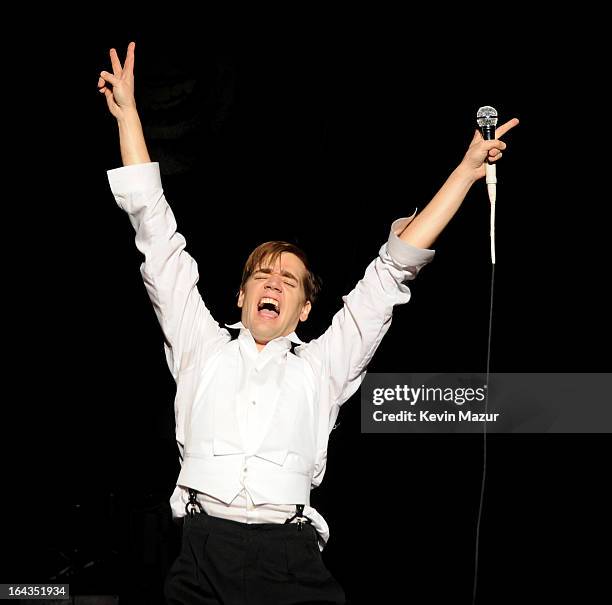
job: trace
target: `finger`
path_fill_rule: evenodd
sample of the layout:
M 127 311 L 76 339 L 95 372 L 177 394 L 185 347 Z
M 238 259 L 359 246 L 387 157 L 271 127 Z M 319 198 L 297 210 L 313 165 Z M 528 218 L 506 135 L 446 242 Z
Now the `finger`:
M 475 132 L 472 140 L 471 143 L 474 143 L 482 139 L 482 135 L 479 129 L 475 129 Z
M 101 78 L 102 78 L 106 81 L 104 82 L 109 82 L 114 86 L 119 84 L 120 83 L 120 79 L 112 74 L 108 73 L 110 72 L 103 71 L 100 74 Z
M 500 151 L 497 155 L 493 156 L 489 155 L 488 160 L 491 162 L 495 162 L 499 160 L 503 155 L 502 151 L 501 153 Z
M 488 150 L 495 149 L 503 150 L 507 148 L 507 144 L 502 141 L 495 139 L 492 140 L 484 141 L 483 145 L 484 149 Z
M 498 139 L 515 126 L 519 124 L 519 120 L 517 118 L 513 118 L 496 129 L 495 138 Z
M 113 74 L 117 77 L 121 77 L 123 71 L 121 65 L 116 49 L 111 48 L 109 52 L 113 71 Z
M 135 42 L 131 41 L 128 46 L 126 58 L 124 65 L 125 71 L 131 75 L 133 75 L 134 62 L 134 58 Z
M 106 89 L 104 95 L 105 93 L 106 100 L 108 107 L 111 111 L 112 113 L 115 108 L 115 104 L 112 92 L 108 89 Z

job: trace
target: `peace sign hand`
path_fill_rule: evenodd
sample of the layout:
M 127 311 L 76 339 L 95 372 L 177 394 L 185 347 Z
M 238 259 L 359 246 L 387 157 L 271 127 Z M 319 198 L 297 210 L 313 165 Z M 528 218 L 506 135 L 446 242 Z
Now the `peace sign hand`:
M 98 83 L 98 90 L 105 95 L 108 107 L 112 115 L 118 119 L 124 117 L 125 113 L 136 108 L 134 93 L 134 74 L 133 76 L 135 42 L 130 42 L 127 49 L 126 58 L 123 67 L 115 49 L 111 48 L 109 52 L 113 71 L 113 74 L 102 70 Z

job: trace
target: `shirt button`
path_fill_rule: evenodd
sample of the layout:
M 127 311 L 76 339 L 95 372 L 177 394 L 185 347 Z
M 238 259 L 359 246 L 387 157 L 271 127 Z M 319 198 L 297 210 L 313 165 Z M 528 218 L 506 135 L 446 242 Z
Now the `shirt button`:
M 252 405 L 256 405 L 256 401 L 254 400 L 251 401 Z

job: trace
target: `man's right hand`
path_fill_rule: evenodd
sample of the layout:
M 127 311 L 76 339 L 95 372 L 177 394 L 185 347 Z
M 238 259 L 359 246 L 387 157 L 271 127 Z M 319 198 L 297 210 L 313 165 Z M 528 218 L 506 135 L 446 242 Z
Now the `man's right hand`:
M 123 68 L 119 59 L 116 49 L 111 48 L 109 52 L 113 71 L 113 74 L 102 70 L 98 83 L 98 90 L 105 95 L 108 107 L 112 115 L 119 120 L 124 117 L 126 113 L 136 109 L 134 90 L 134 74 L 133 76 L 135 42 L 131 41 L 128 46 L 126 58 Z
M 111 114 L 116 118 L 119 127 L 121 155 L 124 166 L 142 163 L 147 163 L 151 161 L 148 152 L 136 106 L 134 92 L 134 78 L 133 74 L 135 42 L 131 41 L 128 46 L 125 62 L 122 68 L 115 48 L 110 48 L 110 55 L 113 71 L 113 75 L 103 70 L 97 83 L 99 91 L 104 94 Z

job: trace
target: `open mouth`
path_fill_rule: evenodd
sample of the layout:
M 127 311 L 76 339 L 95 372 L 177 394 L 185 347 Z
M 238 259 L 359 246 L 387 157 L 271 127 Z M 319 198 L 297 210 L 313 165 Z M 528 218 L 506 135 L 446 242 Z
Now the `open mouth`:
M 274 299 L 266 297 L 264 297 L 259 301 L 258 308 L 258 316 L 268 319 L 275 319 L 279 316 L 280 312 L 280 305 L 278 301 Z

